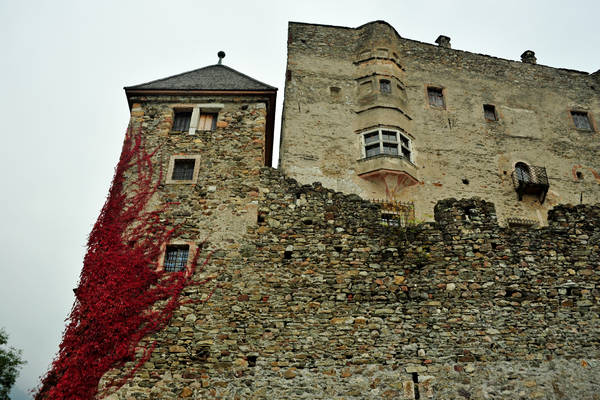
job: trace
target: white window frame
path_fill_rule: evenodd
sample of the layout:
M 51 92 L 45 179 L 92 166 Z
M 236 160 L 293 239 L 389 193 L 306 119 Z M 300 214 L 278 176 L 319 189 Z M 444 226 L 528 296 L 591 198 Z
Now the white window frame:
M 386 156 L 401 157 L 407 159 L 412 163 L 413 161 L 414 153 L 412 147 L 412 140 L 408 135 L 399 130 L 386 128 L 380 128 L 376 129 L 370 130 L 361 133 L 360 136 L 362 158 L 364 159 L 377 156 Z M 378 132 L 379 154 L 373 156 L 367 157 L 367 153 L 366 149 L 367 145 L 365 137 L 374 133 Z M 398 155 L 393 155 L 384 153 L 384 144 L 393 144 L 397 145 Z M 396 138 L 395 142 L 383 139 L 383 132 L 390 133 L 395 133 Z M 402 151 L 403 148 L 409 152 L 410 156 L 407 158 Z M 403 137 L 408 143 L 406 146 L 402 140 Z M 369 146 L 375 144 L 375 142 L 368 144 Z

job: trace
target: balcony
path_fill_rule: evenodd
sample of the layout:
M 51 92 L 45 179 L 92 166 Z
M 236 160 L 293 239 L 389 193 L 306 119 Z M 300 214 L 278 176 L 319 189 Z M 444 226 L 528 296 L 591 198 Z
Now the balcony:
M 358 160 L 356 167 L 358 175 L 363 179 L 372 180 L 381 180 L 388 176 L 394 176 L 400 186 L 410 186 L 418 183 L 417 177 L 417 168 L 408 158 L 398 155 L 382 154 Z
M 524 194 L 539 196 L 540 203 L 544 203 L 549 187 L 548 179 L 545 167 L 536 166 L 532 166 L 522 163 L 517 163 L 512 173 L 513 184 L 518 195 L 519 200 L 521 200 Z

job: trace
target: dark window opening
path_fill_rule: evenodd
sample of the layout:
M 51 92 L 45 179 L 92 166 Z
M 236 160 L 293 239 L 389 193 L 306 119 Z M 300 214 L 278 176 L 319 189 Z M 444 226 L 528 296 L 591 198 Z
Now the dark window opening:
M 257 357 L 259 356 L 253 355 L 247 357 L 248 365 L 250 367 L 255 367 L 256 365 Z
M 291 259 L 292 255 L 292 251 L 284 251 L 284 259 Z
M 174 166 L 172 176 L 172 180 L 192 180 L 194 175 L 195 159 L 176 159 L 174 162 Z
M 420 396 L 418 382 L 418 374 L 417 372 L 413 372 L 412 374 L 412 378 L 414 385 L 414 398 L 416 399 L 420 399 Z
M 429 87 L 428 86 L 427 91 L 430 106 L 440 107 L 444 107 L 445 105 L 443 93 L 443 88 Z
M 257 218 L 257 222 L 258 224 L 262 224 L 265 223 L 265 214 L 263 212 L 259 212 Z
M 485 119 L 489 121 L 496 121 L 498 120 L 496 110 L 494 105 L 485 104 L 483 105 L 484 115 Z
M 463 184 L 468 185 L 470 183 L 468 179 L 464 178 L 463 177 L 462 182 Z
M 186 267 L 188 259 L 189 251 L 189 245 L 167 245 L 165 253 L 164 264 L 164 270 L 167 272 L 175 272 L 182 271 Z
M 582 172 L 578 171 L 576 173 L 577 179 L 582 180 L 584 177 Z
M 175 111 L 175 113 L 172 130 L 175 131 L 185 131 L 189 130 L 192 113 L 192 111 Z
M 401 215 L 390 213 L 382 213 L 381 216 L 381 223 L 386 226 L 400 226 L 402 221 L 401 220 Z
M 380 92 L 383 94 L 390 94 L 391 92 L 391 82 L 388 80 L 381 80 L 379 81 L 380 85 Z
M 587 112 L 570 111 L 576 128 L 578 129 L 591 131 L 592 129 L 591 123 Z

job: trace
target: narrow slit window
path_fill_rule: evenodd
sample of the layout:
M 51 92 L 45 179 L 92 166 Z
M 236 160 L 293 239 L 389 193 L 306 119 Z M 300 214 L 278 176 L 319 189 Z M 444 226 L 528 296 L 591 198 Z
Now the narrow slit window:
M 498 120 L 496 110 L 494 105 L 484 104 L 483 107 L 484 112 L 484 116 L 487 121 L 496 121 Z
M 578 129 L 591 131 L 592 129 L 591 123 L 587 112 L 573 111 L 571 111 L 572 118 L 576 128 Z
M 430 105 L 436 107 L 444 107 L 445 105 L 443 93 L 443 89 L 441 88 L 433 87 L 429 87 L 428 86 L 427 91 L 429 102 Z
M 172 176 L 172 180 L 192 180 L 194 175 L 195 159 L 175 159 L 174 164 Z
M 192 113 L 192 111 L 175 111 L 172 130 L 175 131 L 185 131 L 189 130 Z
M 178 272 L 183 270 L 186 268 L 189 255 L 189 245 L 167 245 L 165 253 L 164 262 L 164 270 L 167 272 Z

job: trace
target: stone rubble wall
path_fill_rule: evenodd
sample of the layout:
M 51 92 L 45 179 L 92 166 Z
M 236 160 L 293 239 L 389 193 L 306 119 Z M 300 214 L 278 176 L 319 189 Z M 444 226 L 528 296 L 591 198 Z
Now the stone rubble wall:
M 219 286 L 208 303 L 187 303 L 177 311 L 170 326 L 147 340 L 158 341 L 153 355 L 112 399 L 176 398 L 275 399 L 364 399 L 368 398 L 435 399 L 600 399 L 600 206 L 557 206 L 549 213 L 549 226 L 541 229 L 510 229 L 497 226 L 494 205 L 478 198 L 437 202 L 434 222 L 404 228 L 381 225 L 379 207 L 354 196 L 328 190 L 318 183 L 303 186 L 275 169 L 262 168 L 258 185 L 257 220 L 232 242 L 213 243 L 220 246 L 204 273 L 194 277 L 199 280 L 209 274 L 217 274 Z M 190 301 L 206 297 L 206 287 L 193 287 L 184 293 Z

